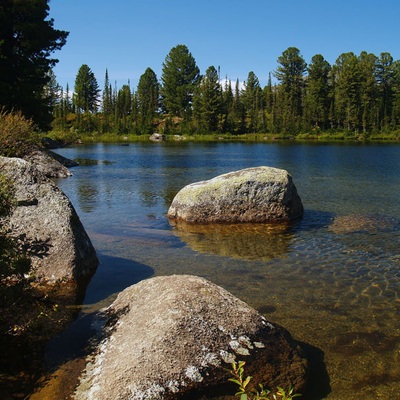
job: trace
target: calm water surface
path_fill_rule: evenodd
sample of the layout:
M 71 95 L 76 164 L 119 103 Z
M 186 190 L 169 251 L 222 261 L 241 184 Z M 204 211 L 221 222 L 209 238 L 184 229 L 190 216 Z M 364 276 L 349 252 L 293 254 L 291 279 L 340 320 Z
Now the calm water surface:
M 205 277 L 227 289 L 260 311 L 270 320 L 286 327 L 296 339 L 306 344 L 317 363 L 313 372 L 314 399 L 373 399 L 400 398 L 400 232 L 397 220 L 400 216 L 400 145 L 340 145 L 211 143 L 145 144 L 125 146 L 99 144 L 57 150 L 65 157 L 96 160 L 95 165 L 81 166 L 73 169 L 74 177 L 59 181 L 59 186 L 70 197 L 98 253 L 101 264 L 88 289 L 83 312 L 76 324 L 56 341 L 55 347 L 68 347 L 68 341 L 79 348 L 79 338 L 90 332 L 84 317 L 113 300 L 118 292 L 142 279 L 157 275 L 178 274 L 195 274 Z M 263 229 L 234 232 L 179 232 L 169 225 L 166 214 L 174 195 L 187 184 L 238 169 L 262 165 L 286 169 L 292 176 L 305 208 L 305 217 L 292 231 L 272 234 Z M 351 215 L 351 222 L 368 216 L 370 226 L 350 232 L 333 229 L 332 221 Z M 49 353 L 50 363 L 63 355 L 53 353 L 50 346 Z

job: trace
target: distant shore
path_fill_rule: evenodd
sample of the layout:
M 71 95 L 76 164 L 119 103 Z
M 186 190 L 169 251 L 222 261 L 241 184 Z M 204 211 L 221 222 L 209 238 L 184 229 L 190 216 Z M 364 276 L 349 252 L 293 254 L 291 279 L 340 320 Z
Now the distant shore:
M 227 134 L 185 134 L 181 135 L 177 134 L 169 134 L 164 136 L 162 141 L 167 142 L 263 142 L 267 142 L 326 143 L 330 142 L 343 143 L 400 143 L 400 131 L 395 132 L 366 135 L 360 134 L 351 134 L 347 132 L 325 133 L 316 134 L 310 133 L 299 134 L 295 136 L 281 134 L 261 133 L 251 133 L 239 135 Z M 138 135 L 133 133 L 127 134 L 111 134 L 89 133 L 75 134 L 59 132 L 50 132 L 49 136 L 58 141 L 67 144 L 72 144 L 79 143 L 83 144 L 96 143 L 124 143 L 145 142 L 150 141 L 150 135 Z

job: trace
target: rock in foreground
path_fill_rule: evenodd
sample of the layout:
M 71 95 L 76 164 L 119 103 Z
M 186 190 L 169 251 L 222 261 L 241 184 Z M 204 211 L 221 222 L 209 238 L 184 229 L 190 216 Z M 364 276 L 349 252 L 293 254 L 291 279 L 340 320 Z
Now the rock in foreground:
M 180 220 L 191 223 L 287 223 L 301 218 L 303 214 L 303 205 L 290 175 L 284 170 L 268 167 L 256 167 L 233 172 L 218 176 L 210 180 L 191 184 L 183 188 L 175 197 L 168 211 L 168 217 L 172 220 Z
M 10 158 L 0 157 L 0 172 L 10 178 L 15 186 L 17 205 L 9 219 L 5 223 L 13 236 L 21 238 L 31 258 L 35 276 L 40 280 L 50 283 L 54 283 L 58 281 L 76 281 L 85 280 L 93 274 L 97 267 L 98 261 L 95 251 L 88 236 L 67 196 L 52 182 L 43 175 L 33 164 L 18 158 Z
M 245 373 L 253 376 L 253 381 L 275 389 L 277 385 L 287 388 L 292 384 L 296 391 L 304 389 L 307 369 L 307 362 L 287 331 L 281 327 L 270 323 L 255 310 L 220 287 L 202 278 L 184 275 L 158 277 L 143 281 L 124 290 L 105 312 L 107 320 L 107 336 L 99 345 L 96 353 L 88 364 L 75 394 L 75 400 L 143 399 L 199 399 L 203 393 L 214 394 L 223 386 L 223 395 L 234 395 L 236 387 L 226 385 L 229 375 L 226 369 L 233 360 L 243 360 L 247 362 Z

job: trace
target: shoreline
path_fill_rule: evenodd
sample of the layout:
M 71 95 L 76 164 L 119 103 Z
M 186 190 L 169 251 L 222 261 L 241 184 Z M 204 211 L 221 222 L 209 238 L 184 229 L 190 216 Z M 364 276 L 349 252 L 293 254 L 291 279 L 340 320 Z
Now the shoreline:
M 356 144 L 377 144 L 381 143 L 390 144 L 396 144 L 400 143 L 400 133 L 394 132 L 391 134 L 378 134 L 365 137 L 363 135 L 351 136 L 345 133 L 325 134 L 316 135 L 314 134 L 300 134 L 296 136 L 289 136 L 257 133 L 237 135 L 229 134 L 205 134 L 183 135 L 175 134 L 163 135 L 163 140 L 151 141 L 150 135 L 124 134 L 93 134 L 85 133 L 72 135 L 67 132 L 49 132 L 48 136 L 53 139 L 66 145 L 79 144 L 104 143 L 127 143 L 125 144 L 140 142 L 196 142 L 200 143 L 209 142 L 236 142 L 289 143 L 294 143 L 321 144 L 325 143 Z

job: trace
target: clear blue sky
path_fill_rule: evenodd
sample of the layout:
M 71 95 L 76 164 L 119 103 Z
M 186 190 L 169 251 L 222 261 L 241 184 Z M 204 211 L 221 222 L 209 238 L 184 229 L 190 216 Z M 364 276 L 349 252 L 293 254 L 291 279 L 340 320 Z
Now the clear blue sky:
M 83 64 L 89 65 L 98 80 L 99 86 L 103 89 L 106 67 L 112 84 L 116 81 L 119 88 L 129 80 L 135 89 L 140 76 L 148 66 L 152 68 L 160 80 L 163 62 L 170 49 L 179 44 L 187 45 L 202 73 L 211 65 L 220 66 L 221 78 L 244 81 L 250 71 L 254 71 L 263 86 L 267 83 L 268 74 L 277 68 L 277 59 L 289 46 L 297 47 L 308 64 L 314 54 L 322 54 L 332 65 L 341 53 L 352 51 L 357 54 L 364 50 L 378 56 L 382 52 L 389 52 L 395 60 L 400 59 L 400 0 L 383 0 L 379 1 L 365 0 L 246 0 L 198 0 L 50 0 L 50 15 L 55 21 L 55 28 L 70 31 L 66 46 L 53 55 L 60 60 L 55 69 L 58 82 L 65 87 L 67 82 L 72 90 L 79 67 Z

